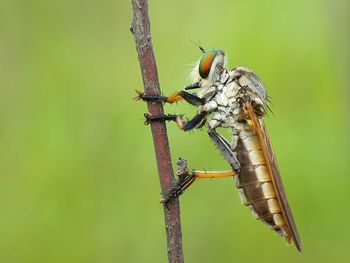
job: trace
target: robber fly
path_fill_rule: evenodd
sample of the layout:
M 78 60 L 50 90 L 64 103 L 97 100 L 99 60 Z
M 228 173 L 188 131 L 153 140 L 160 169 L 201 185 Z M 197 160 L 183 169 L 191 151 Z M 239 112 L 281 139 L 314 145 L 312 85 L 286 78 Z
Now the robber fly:
M 136 99 L 146 101 L 161 101 L 165 103 L 173 103 L 183 100 L 198 107 L 198 114 L 188 121 L 184 121 L 181 116 L 173 115 L 152 116 L 145 113 L 146 122 L 170 120 L 175 121 L 182 130 L 187 131 L 201 127 L 207 123 L 208 129 L 208 134 L 220 152 L 232 167 L 232 171 L 200 171 L 186 172 L 164 199 L 165 203 L 178 196 L 197 179 L 206 178 L 215 178 L 232 176 L 239 191 L 241 200 L 250 210 L 254 216 L 280 235 L 284 237 L 288 243 L 294 242 L 298 250 L 302 250 L 301 242 L 298 233 L 287 199 L 281 179 L 277 161 L 265 126 L 262 118 L 266 115 L 268 107 L 268 96 L 267 91 L 262 81 L 254 71 L 244 66 L 240 66 L 230 70 L 226 70 L 226 57 L 223 50 L 215 49 L 205 50 L 201 48 L 203 54 L 194 68 L 193 83 L 185 88 L 185 90 L 198 89 L 198 93 L 194 94 L 184 91 L 177 92 L 168 97 L 164 96 L 156 96 L 138 92 Z M 233 138 L 231 143 L 215 130 L 219 127 L 232 129 Z

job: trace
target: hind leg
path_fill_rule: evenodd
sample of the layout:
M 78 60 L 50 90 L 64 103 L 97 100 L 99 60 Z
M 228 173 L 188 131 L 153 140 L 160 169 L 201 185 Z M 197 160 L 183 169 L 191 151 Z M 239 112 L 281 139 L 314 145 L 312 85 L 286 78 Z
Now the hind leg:
M 187 161 L 183 159 L 180 158 L 177 162 L 178 166 L 178 169 L 177 174 L 179 178 L 179 179 L 177 183 L 162 200 L 162 202 L 168 204 L 170 200 L 180 195 L 193 183 L 198 179 L 207 179 L 216 178 L 231 177 L 236 175 L 238 174 L 234 171 L 195 171 L 189 172 L 187 166 Z

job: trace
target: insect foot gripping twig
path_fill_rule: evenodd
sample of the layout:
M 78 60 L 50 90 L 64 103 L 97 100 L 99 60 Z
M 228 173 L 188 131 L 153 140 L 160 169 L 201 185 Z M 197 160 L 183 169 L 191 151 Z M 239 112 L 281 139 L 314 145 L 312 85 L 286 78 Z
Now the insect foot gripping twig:
M 170 205 L 169 202 L 173 199 L 179 196 L 196 180 L 196 176 L 194 172 L 189 173 L 188 171 L 187 164 L 187 160 L 185 159 L 179 158 L 177 162 L 178 167 L 177 172 L 178 179 L 176 183 L 165 195 L 161 202 L 165 204 L 168 209 L 170 209 Z

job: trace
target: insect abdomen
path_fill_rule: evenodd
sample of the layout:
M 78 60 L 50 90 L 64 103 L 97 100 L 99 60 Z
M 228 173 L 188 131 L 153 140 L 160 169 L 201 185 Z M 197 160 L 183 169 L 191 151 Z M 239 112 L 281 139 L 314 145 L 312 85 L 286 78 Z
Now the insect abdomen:
M 274 230 L 279 234 L 285 237 L 290 242 L 290 234 L 286 225 L 286 222 L 276 196 L 276 191 L 271 180 L 261 148 L 261 146 L 257 137 L 247 124 L 248 131 L 247 129 L 240 132 L 236 150 L 238 159 L 241 165 L 240 173 L 234 178 L 239 191 L 243 204 L 247 206 L 255 217 L 265 223 L 269 228 Z

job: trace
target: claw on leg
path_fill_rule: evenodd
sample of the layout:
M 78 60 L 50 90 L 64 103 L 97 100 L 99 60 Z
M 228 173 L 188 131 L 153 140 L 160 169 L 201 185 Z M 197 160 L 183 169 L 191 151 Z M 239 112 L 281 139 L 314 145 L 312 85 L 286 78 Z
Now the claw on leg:
M 171 95 L 168 97 L 160 95 L 153 95 L 147 94 L 144 92 L 143 92 L 136 90 L 135 89 L 136 95 L 133 99 L 136 101 L 140 101 L 140 100 L 148 102 L 159 102 L 168 103 L 173 104 L 171 103 L 179 102 L 183 100 L 183 98 L 180 93 L 181 92 L 176 92 Z
M 138 90 L 135 90 L 136 94 L 136 96 L 132 99 L 136 101 L 140 101 L 142 98 L 142 94 L 144 93 Z

